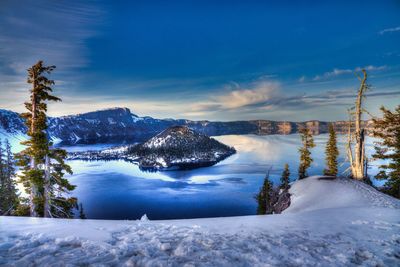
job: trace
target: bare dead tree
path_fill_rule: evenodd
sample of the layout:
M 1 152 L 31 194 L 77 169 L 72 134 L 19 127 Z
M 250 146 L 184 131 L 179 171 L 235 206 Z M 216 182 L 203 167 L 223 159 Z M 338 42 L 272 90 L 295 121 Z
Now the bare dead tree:
M 360 82 L 360 86 L 357 94 L 357 98 L 355 104 L 354 111 L 349 110 L 349 117 L 347 151 L 347 155 L 350 166 L 351 174 L 354 179 L 361 180 L 365 179 L 365 168 L 366 164 L 365 149 L 365 130 L 361 123 L 362 116 L 365 111 L 362 106 L 365 93 L 368 88 L 368 86 L 366 82 L 367 78 L 367 73 L 363 68 L 363 78 L 357 74 L 356 75 Z M 354 127 L 353 132 L 351 128 L 354 123 Z M 353 123 L 352 118 L 355 122 Z

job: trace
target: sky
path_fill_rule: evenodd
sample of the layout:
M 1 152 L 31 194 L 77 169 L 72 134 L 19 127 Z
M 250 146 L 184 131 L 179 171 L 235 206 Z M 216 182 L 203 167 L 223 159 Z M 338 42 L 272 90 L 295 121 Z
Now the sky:
M 54 94 L 63 99 L 61 103 L 50 104 L 49 115 L 56 116 L 73 114 L 113 107 L 128 107 L 135 114 L 160 118 L 183 118 L 197 120 L 245 120 L 260 119 L 302 121 L 315 119 L 328 121 L 348 119 L 346 110 L 353 105 L 359 82 L 355 74 L 366 68 L 371 87 L 364 104 L 372 115 L 379 115 L 379 106 L 393 108 L 400 104 L 400 1 L 169 1 L 28 1 L 0 0 L 0 108 L 20 112 L 24 110 L 23 102 L 29 99 L 29 86 L 26 82 L 27 68 L 40 60 L 57 67 L 50 77 L 55 80 Z

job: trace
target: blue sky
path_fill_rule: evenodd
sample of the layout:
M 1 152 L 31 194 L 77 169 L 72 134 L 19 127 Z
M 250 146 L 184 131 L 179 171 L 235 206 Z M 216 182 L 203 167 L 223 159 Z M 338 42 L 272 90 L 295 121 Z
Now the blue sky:
M 136 114 L 160 117 L 218 120 L 267 119 L 300 121 L 309 119 L 332 120 L 347 119 L 345 109 L 352 105 L 358 85 L 354 72 L 366 67 L 372 88 L 366 101 L 367 108 L 377 116 L 380 104 L 392 108 L 400 103 L 400 1 L 335 1 L 320 3 L 316 1 L 245 1 L 42 1 L 23 1 L 1 0 L 0 8 L 0 108 L 23 111 L 22 103 L 27 100 L 29 87 L 26 83 L 26 68 L 41 59 L 58 67 L 52 76 L 56 81 L 55 93 L 63 99 L 63 103 L 51 104 L 50 115 L 64 115 L 117 106 L 129 107 Z

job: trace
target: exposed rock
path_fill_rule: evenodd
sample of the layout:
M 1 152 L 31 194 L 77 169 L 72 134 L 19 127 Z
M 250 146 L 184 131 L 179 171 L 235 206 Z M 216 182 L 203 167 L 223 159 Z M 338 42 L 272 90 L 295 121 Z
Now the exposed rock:
M 281 189 L 277 196 L 276 201 L 273 207 L 273 213 L 278 214 L 282 213 L 282 211 L 283 211 L 289 207 L 291 202 L 290 197 L 289 188 L 287 189 Z

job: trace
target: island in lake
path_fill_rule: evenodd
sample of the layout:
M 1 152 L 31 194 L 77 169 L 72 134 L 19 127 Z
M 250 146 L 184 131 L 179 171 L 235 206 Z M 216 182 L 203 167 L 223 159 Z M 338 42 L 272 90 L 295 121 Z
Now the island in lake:
M 111 160 L 122 159 L 139 165 L 140 169 L 153 170 L 190 169 L 201 167 L 211 166 L 228 157 L 236 153 L 235 149 L 220 142 L 206 135 L 197 132 L 185 126 L 174 126 L 165 130 L 143 143 L 116 147 L 99 151 L 71 152 L 68 157 L 69 160 Z

